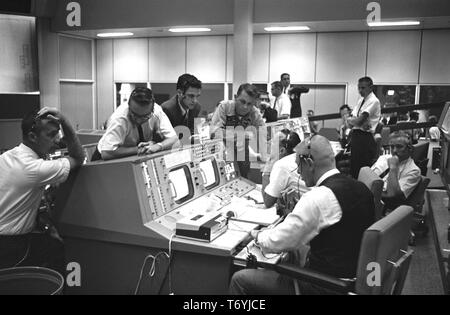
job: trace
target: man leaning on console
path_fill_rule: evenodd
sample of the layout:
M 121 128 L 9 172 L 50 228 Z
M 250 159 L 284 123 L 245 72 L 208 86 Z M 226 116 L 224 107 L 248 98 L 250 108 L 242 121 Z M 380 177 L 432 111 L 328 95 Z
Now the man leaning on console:
M 356 277 L 356 269 L 363 233 L 375 220 L 373 195 L 365 185 L 355 179 L 361 167 L 370 166 L 385 182 L 383 198 L 391 210 L 405 202 L 420 180 L 420 171 L 411 159 L 411 141 L 407 134 L 399 132 L 390 137 L 391 155 L 381 157 L 375 162 L 374 134 L 376 125 L 380 118 L 380 103 L 372 91 L 373 81 L 366 77 L 359 80 L 360 98 L 351 116 L 349 107 L 345 115 L 345 135 L 351 137 L 352 155 L 351 177 L 340 173 L 336 167 L 335 154 L 329 140 L 315 133 L 301 142 L 299 135 L 292 130 L 284 129 L 275 134 L 271 144 L 271 151 L 267 157 L 253 150 L 249 145 L 248 137 L 258 137 L 258 133 L 246 135 L 246 141 L 235 144 L 237 151 L 245 151 L 245 161 L 239 161 L 240 174 L 246 178 L 249 171 L 251 157 L 265 164 L 262 170 L 262 194 L 266 208 L 272 208 L 288 189 L 303 191 L 292 210 L 281 223 L 271 228 L 252 231 L 251 236 L 264 253 L 297 252 L 300 247 L 311 247 L 304 267 L 339 278 L 351 279 Z M 69 120 L 57 109 L 45 108 L 26 116 L 22 123 L 23 142 L 17 147 L 0 155 L 0 268 L 23 266 L 44 266 L 64 273 L 64 245 L 54 226 L 43 232 L 38 229 L 39 206 L 46 187 L 66 181 L 71 171 L 81 166 L 85 160 L 83 149 Z M 155 103 L 153 90 L 139 86 L 131 93 L 128 103 L 119 105 L 108 121 L 106 131 L 100 140 L 92 160 L 110 160 L 129 156 L 150 154 L 171 149 L 180 142 L 174 127 L 183 126 L 195 133 L 197 119 L 202 115 L 202 107 L 199 102 L 203 83 L 190 73 L 179 77 L 176 87 L 176 95 L 161 106 Z M 210 131 L 214 137 L 223 129 L 254 126 L 255 130 L 266 125 L 260 110 L 260 92 L 254 85 L 246 83 L 240 86 L 233 100 L 221 101 L 212 116 Z M 270 270 L 256 269 L 245 269 L 235 273 L 230 282 L 230 294 L 331 294 L 335 293 L 314 285 L 295 281 Z M 282 82 L 276 81 L 271 85 L 274 98 L 265 108 L 277 113 L 273 116 L 283 120 L 291 116 L 290 75 L 282 74 Z M 60 148 L 62 132 L 69 156 L 51 161 L 48 155 Z

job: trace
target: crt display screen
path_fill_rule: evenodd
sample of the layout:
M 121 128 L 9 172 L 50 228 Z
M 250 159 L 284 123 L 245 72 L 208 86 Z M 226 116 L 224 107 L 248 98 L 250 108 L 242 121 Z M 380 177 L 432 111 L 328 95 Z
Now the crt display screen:
M 193 194 L 193 188 L 190 174 L 188 169 L 185 165 L 184 167 L 178 168 L 171 171 L 169 173 L 170 186 L 172 191 L 172 195 L 176 203 L 181 203 L 192 198 Z
M 201 175 L 203 179 L 204 185 L 206 189 L 210 189 L 214 187 L 219 184 L 219 181 L 217 168 L 215 160 L 211 159 L 209 159 L 199 163 L 200 171 Z

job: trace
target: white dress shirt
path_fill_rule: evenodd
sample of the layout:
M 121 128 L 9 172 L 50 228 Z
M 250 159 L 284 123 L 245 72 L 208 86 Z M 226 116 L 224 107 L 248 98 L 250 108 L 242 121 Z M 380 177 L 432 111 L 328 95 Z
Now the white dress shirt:
M 365 99 L 361 97 L 358 101 L 357 105 L 354 109 L 352 113 L 353 117 L 358 117 L 364 112 L 368 113 L 369 117 L 368 119 L 369 123 L 369 130 L 364 129 L 363 127 L 358 127 L 356 126 L 352 129 L 359 129 L 365 131 L 369 131 L 374 134 L 376 129 L 376 127 L 379 122 L 381 115 L 381 108 L 380 101 L 372 91 Z
M 416 165 L 411 157 L 399 164 L 398 180 L 400 188 L 404 194 L 407 199 L 414 190 L 420 181 L 421 177 L 421 172 L 417 165 Z M 380 156 L 376 163 L 370 168 L 379 176 L 386 172 L 389 169 L 388 160 L 392 155 L 384 155 Z M 389 172 L 383 177 L 384 185 L 384 191 L 387 191 L 387 183 Z
M 305 187 L 305 183 L 300 179 L 300 176 L 297 171 L 298 166 L 296 162 L 296 155 L 297 154 L 293 153 L 275 162 L 273 166 L 272 170 L 270 174 L 270 180 L 269 184 L 265 187 L 265 193 L 275 198 L 280 198 L 283 191 L 290 187 L 297 187 L 298 184 L 301 187 Z
M 279 253 L 285 251 L 297 250 L 302 245 L 306 245 L 319 234 L 322 230 L 339 222 L 342 217 L 342 210 L 338 201 L 331 189 L 319 185 L 328 178 L 339 173 L 338 169 L 333 169 L 324 174 L 319 180 L 314 188 L 303 195 L 292 212 L 287 216 L 283 222 L 273 228 L 262 231 L 257 237 L 258 241 L 264 252 L 271 253 Z
M 278 118 L 284 115 L 288 115 L 290 116 L 292 104 L 290 99 L 288 95 L 286 94 L 281 94 L 281 95 L 275 98 L 276 97 L 271 97 L 271 107 L 276 110 L 277 110 L 278 114 Z
M 104 151 L 114 151 L 121 147 L 137 147 L 139 140 L 139 132 L 137 126 L 130 121 L 128 104 L 121 104 L 116 110 L 109 119 L 106 132 L 100 140 L 98 146 L 98 150 L 101 154 Z M 144 137 L 147 141 L 151 140 L 154 132 L 160 132 L 164 139 L 176 137 L 177 135 L 169 119 L 160 106 L 155 103 L 153 115 L 148 122 L 143 124 L 142 126 Z
M 35 227 L 38 209 L 44 192 L 45 186 L 64 182 L 68 177 L 70 170 L 70 161 L 66 158 L 51 161 L 42 159 L 30 148 L 22 143 L 19 146 L 0 155 L 0 235 L 20 235 L 30 233 Z

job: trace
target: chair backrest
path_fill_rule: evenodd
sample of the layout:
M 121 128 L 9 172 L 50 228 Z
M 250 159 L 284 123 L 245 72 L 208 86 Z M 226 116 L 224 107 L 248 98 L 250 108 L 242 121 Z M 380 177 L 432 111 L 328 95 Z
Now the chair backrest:
M 408 206 L 401 206 L 377 222 L 366 230 L 363 237 L 358 264 L 357 277 L 355 285 L 355 293 L 363 295 L 375 295 L 400 294 L 402 289 L 411 257 L 412 252 L 407 252 L 413 216 L 413 209 Z
M 359 173 L 358 180 L 366 185 L 371 191 L 374 197 L 375 209 L 375 218 L 377 221 L 382 218 L 383 206 L 381 199 L 384 184 L 382 179 L 372 171 L 370 167 L 361 168 Z
M 408 198 L 406 202 L 406 204 L 412 207 L 413 207 L 414 211 L 420 213 L 422 212 L 422 210 L 425 200 L 425 192 L 428 187 L 430 183 L 430 179 L 426 177 L 422 176 L 421 175 L 421 180 Z
M 428 157 L 429 147 L 430 143 L 428 142 L 422 142 L 424 143 L 420 143 L 413 145 L 414 149 L 412 155 L 412 159 L 416 162 L 420 162 L 426 160 Z
M 383 127 L 381 131 L 382 146 L 388 146 L 389 144 L 389 137 L 391 132 L 389 127 Z
M 339 133 L 338 132 L 335 128 L 321 128 L 318 134 L 326 138 L 330 141 L 339 141 L 340 137 Z

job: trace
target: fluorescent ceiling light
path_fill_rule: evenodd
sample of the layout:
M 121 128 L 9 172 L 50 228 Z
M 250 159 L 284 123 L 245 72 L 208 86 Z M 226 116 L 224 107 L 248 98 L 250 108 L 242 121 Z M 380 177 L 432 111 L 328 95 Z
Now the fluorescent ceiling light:
M 274 27 L 265 27 L 264 30 L 269 32 L 273 32 L 292 31 L 307 31 L 311 29 L 307 26 L 286 26 L 282 27 L 280 26 L 276 26 Z
M 209 32 L 212 30 L 209 28 L 172 28 L 168 30 L 170 31 L 168 32 L 179 33 L 183 33 L 200 32 Z
M 96 35 L 99 37 L 120 37 L 133 36 L 134 34 L 130 32 L 116 32 L 112 33 L 100 33 Z
M 419 21 L 385 21 L 383 22 L 379 21 L 381 22 L 368 22 L 368 25 L 371 27 L 376 27 L 395 26 L 416 26 L 421 24 L 421 22 Z

